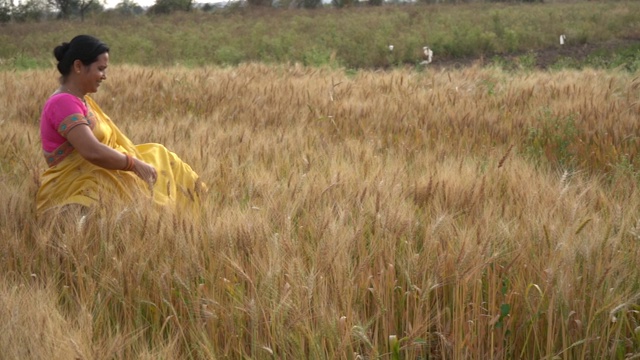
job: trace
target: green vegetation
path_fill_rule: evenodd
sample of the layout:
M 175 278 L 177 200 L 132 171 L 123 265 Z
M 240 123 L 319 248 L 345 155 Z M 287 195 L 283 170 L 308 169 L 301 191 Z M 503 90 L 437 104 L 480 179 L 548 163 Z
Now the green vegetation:
M 579 143 L 574 118 L 572 115 L 562 118 L 555 117 L 549 110 L 545 109 L 542 115 L 537 118 L 536 125 L 531 127 L 529 130 L 526 142 L 526 152 L 537 162 L 542 159 L 549 160 L 560 165 L 564 168 L 570 167 L 575 165 L 574 160 L 575 155 L 571 150 L 572 144 Z
M 375 68 L 416 64 L 421 61 L 422 46 L 429 46 L 434 52 L 434 63 L 484 58 L 501 60 L 497 64 L 512 68 L 530 68 L 535 65 L 537 51 L 560 50 L 558 35 L 566 33 L 567 41 L 564 49 L 636 38 L 640 35 L 640 2 L 613 2 L 595 3 L 569 3 L 508 5 L 492 3 L 477 3 L 465 5 L 416 5 L 305 10 L 261 9 L 238 8 L 210 13 L 199 12 L 175 13 L 164 16 L 115 16 L 112 12 L 95 15 L 82 22 L 82 31 L 100 37 L 112 47 L 112 62 L 157 66 L 235 65 L 242 62 L 297 63 L 313 66 L 325 65 L 348 68 Z M 78 21 L 47 21 L 26 24 L 12 23 L 4 25 L 0 37 L 0 69 L 27 68 L 49 66 L 52 60 L 51 49 L 79 32 Z M 575 60 L 571 53 L 559 56 L 550 66 L 573 67 L 593 66 L 602 68 L 623 67 L 633 71 L 638 68 L 640 56 L 637 43 L 627 41 L 585 59 Z
M 591 54 L 581 61 L 570 57 L 562 57 L 554 64 L 553 68 L 568 68 L 581 69 L 585 67 L 602 68 L 620 68 L 634 73 L 640 69 L 640 42 L 629 46 L 617 49 L 613 51 L 602 50 L 598 50 Z

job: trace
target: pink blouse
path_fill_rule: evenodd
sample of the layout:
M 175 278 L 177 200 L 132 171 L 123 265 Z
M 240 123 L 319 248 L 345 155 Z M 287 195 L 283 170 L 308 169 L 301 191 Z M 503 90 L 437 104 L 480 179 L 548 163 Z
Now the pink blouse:
M 59 93 L 50 97 L 45 104 L 41 115 L 40 126 L 40 130 L 43 149 L 46 153 L 51 153 L 66 142 L 66 136 L 69 131 L 76 126 L 82 124 L 88 125 L 86 118 L 88 114 L 88 109 L 82 100 L 75 96 L 67 93 Z
M 95 120 L 83 100 L 73 95 L 66 93 L 59 93 L 50 97 L 45 104 L 41 117 L 40 125 L 41 131 L 41 138 L 43 149 L 45 159 L 49 167 L 55 166 L 62 161 L 75 150 L 71 143 L 66 140 L 69 131 L 79 125 L 87 125 L 93 130 L 96 124 Z

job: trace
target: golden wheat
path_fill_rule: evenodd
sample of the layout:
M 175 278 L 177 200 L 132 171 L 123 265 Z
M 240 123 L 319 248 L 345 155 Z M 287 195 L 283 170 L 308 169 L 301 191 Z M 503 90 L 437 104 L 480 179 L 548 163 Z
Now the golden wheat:
M 453 71 L 344 72 L 340 70 L 249 64 L 228 68 L 162 68 L 115 66 L 95 99 L 134 142 L 161 142 L 191 164 L 211 188 L 200 219 L 187 219 L 144 210 L 94 215 L 80 228 L 74 219 L 49 227 L 37 226 L 32 203 L 44 165 L 37 136 L 40 106 L 57 85 L 54 71 L 0 72 L 0 121 L 3 131 L 0 144 L 0 288 L 1 358 L 65 359 L 354 358 L 396 357 L 411 358 L 608 358 L 638 350 L 637 316 L 639 239 L 637 176 L 631 167 L 637 151 L 638 78 L 624 72 L 548 72 L 516 74 L 474 67 Z M 546 138 L 531 139 L 532 132 L 551 126 Z M 557 161 L 564 149 L 575 161 L 570 165 Z M 557 119 L 572 119 L 573 129 L 558 127 Z M 562 135 L 573 141 L 562 149 L 554 136 Z M 543 155 L 532 159 L 528 150 L 537 146 Z M 631 165 L 618 165 L 623 154 Z

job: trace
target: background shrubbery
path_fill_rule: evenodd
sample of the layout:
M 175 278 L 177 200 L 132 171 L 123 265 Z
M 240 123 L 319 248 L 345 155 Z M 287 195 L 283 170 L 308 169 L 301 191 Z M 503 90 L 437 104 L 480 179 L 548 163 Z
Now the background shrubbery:
M 0 34 L 0 68 L 50 67 L 52 59 L 51 49 L 60 42 L 69 39 L 80 31 L 98 36 L 112 46 L 112 61 L 155 66 L 235 65 L 242 62 L 293 63 L 316 66 L 321 65 L 350 68 L 376 68 L 393 66 L 414 65 L 420 62 L 423 45 L 435 51 L 434 64 L 481 58 L 489 60 L 515 54 L 521 60 L 532 60 L 534 65 L 537 52 L 560 48 L 558 35 L 567 34 L 566 48 L 578 48 L 590 45 L 624 40 L 625 41 L 587 59 L 572 60 L 571 54 L 557 59 L 558 66 L 580 67 L 584 65 L 603 67 L 625 66 L 633 71 L 639 60 L 638 43 L 629 42 L 640 37 L 640 2 L 565 3 L 505 5 L 492 3 L 474 3 L 466 5 L 414 5 L 333 9 L 298 10 L 239 8 L 211 13 L 200 12 L 176 13 L 164 16 L 116 16 L 110 13 L 97 14 L 83 21 L 45 21 L 25 24 L 15 23 L 4 25 Z M 519 61 L 519 67 L 527 66 L 526 61 Z

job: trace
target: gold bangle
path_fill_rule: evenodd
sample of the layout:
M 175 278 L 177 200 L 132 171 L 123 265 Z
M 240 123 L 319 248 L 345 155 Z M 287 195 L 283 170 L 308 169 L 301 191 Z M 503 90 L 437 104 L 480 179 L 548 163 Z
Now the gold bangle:
M 129 165 L 128 167 L 129 171 L 132 171 L 134 167 L 135 163 L 134 164 L 134 159 L 131 155 L 127 154 L 128 156 Z
M 134 161 L 133 157 L 129 154 L 127 153 L 123 153 L 126 157 L 127 162 L 125 168 L 122 170 L 126 171 L 130 171 L 133 170 L 134 165 Z

